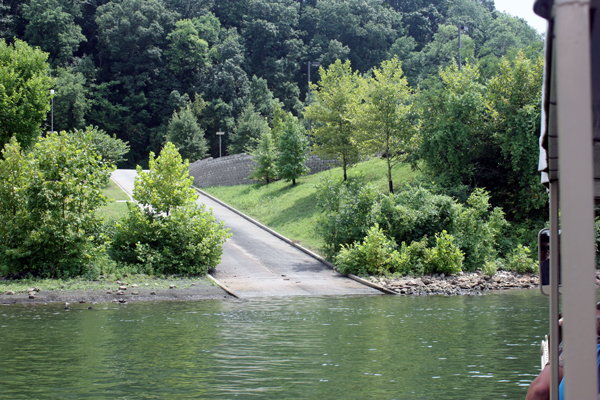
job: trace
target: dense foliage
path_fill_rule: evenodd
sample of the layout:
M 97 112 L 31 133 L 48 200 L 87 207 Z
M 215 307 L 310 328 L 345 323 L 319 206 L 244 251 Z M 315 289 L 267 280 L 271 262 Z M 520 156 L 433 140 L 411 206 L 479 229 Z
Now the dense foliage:
M 319 221 L 318 232 L 323 236 L 328 256 L 336 260 L 338 266 L 345 272 L 378 274 L 387 273 L 417 274 L 430 273 L 452 273 L 462 270 L 471 271 L 482 268 L 487 262 L 524 273 L 532 268 L 530 248 L 520 245 L 504 254 L 498 252 L 500 235 L 508 225 L 501 208 L 490 208 L 489 194 L 480 189 L 475 190 L 464 204 L 447 195 L 437 194 L 421 186 L 407 187 L 397 194 L 381 195 L 359 178 L 343 182 L 327 177 L 321 180 L 317 188 L 318 204 L 323 213 Z
M 340 260 L 373 260 L 376 271 L 413 273 L 517 267 L 526 263 L 532 234 L 545 223 L 547 199 L 536 172 L 542 73 L 542 37 L 522 20 L 497 11 L 492 0 L 307 0 L 206 0 L 187 2 L 156 0 L 112 0 L 93 2 L 58 0 L 5 0 L 0 6 L 0 143 L 6 146 L 3 168 L 8 181 L 15 180 L 29 189 L 20 191 L 6 184 L 6 212 L 24 219 L 3 229 L 22 229 L 2 243 L 18 271 L 26 271 L 39 263 L 45 275 L 86 273 L 81 260 L 106 244 L 104 237 L 91 215 L 101 201 L 92 199 L 97 183 L 68 170 L 71 162 L 100 176 L 117 162 L 124 167 L 140 166 L 136 196 L 145 209 L 132 208 L 128 218 L 120 227 L 113 253 L 122 265 L 147 267 L 154 271 L 196 273 L 213 264 L 226 233 L 210 222 L 211 215 L 193 206 L 182 156 L 190 161 L 220 153 L 218 131 L 225 132 L 223 147 L 228 153 L 251 152 L 258 163 L 255 177 L 268 183 L 278 177 L 293 181 L 305 172 L 306 147 L 304 127 L 312 140 L 310 151 L 343 166 L 345 183 L 324 180 L 318 199 L 325 214 L 318 229 L 325 239 L 327 254 Z M 385 196 L 348 175 L 349 168 L 366 157 L 381 157 L 387 160 L 390 196 Z M 35 234 L 63 229 L 52 246 L 66 256 L 51 268 L 36 249 L 14 250 L 11 246 L 31 233 L 34 222 L 44 224 Z M 404 161 L 425 173 L 428 189 L 417 187 L 394 190 L 392 167 Z M 74 182 L 82 178 L 81 197 L 91 204 L 76 214 L 68 191 L 51 182 Z M 200 250 L 177 236 L 186 230 L 215 239 Z M 48 128 L 51 103 L 55 130 L 70 130 L 70 134 L 39 136 Z M 470 27 L 462 36 L 462 68 L 457 67 L 459 24 Z M 60 206 L 78 216 L 58 221 Z M 44 203 L 31 196 L 48 196 L 46 212 L 34 211 Z M 372 258 L 382 248 L 390 258 Z M 321 64 L 319 68 L 310 80 L 310 67 Z M 207 258 L 192 267 L 202 252 Z M 149 166 L 152 172 L 146 175 L 140 168 Z
M 16 137 L 23 149 L 27 149 L 33 145 L 41 133 L 40 127 L 46 118 L 47 113 L 50 109 L 50 89 L 54 80 L 48 76 L 49 67 L 46 61 L 48 55 L 37 49 L 33 48 L 23 41 L 17 40 L 12 44 L 7 44 L 4 39 L 0 39 L 0 146 L 7 144 L 12 136 Z
M 40 140 L 28 154 L 23 153 L 18 142 L 14 138 L 4 148 L 0 162 L 0 211 L 3 222 L 0 226 L 0 271 L 4 275 L 20 275 L 29 273 L 49 277 L 61 277 L 87 275 L 93 276 L 94 264 L 105 243 L 105 238 L 100 234 L 102 221 L 94 212 L 106 202 L 101 191 L 108 181 L 113 165 L 104 162 L 95 150 L 91 132 L 76 131 L 50 134 Z
M 209 155 L 219 155 L 217 131 L 226 131 L 224 149 L 228 149 L 232 135 L 241 121 L 240 117 L 246 106 L 252 104 L 256 113 L 271 122 L 276 103 L 301 118 L 306 101 L 308 61 L 319 62 L 326 69 L 337 60 L 347 61 L 362 74 L 395 55 L 402 63 L 408 84 L 414 88 L 458 57 L 457 25 L 468 25 L 469 31 L 462 36 L 462 59 L 481 63 L 483 76 L 491 77 L 500 69 L 499 58 L 524 48 L 529 55 L 541 49 L 542 37 L 522 20 L 495 10 L 493 2 L 486 0 L 436 0 L 420 1 L 374 0 L 207 0 L 182 2 L 159 0 L 112 0 L 93 2 L 58 0 L 5 0 L 0 8 L 0 36 L 15 45 L 22 39 L 48 53 L 52 77 L 56 78 L 55 125 L 58 131 L 93 125 L 129 143 L 132 149 L 123 165 L 131 167 L 145 162 L 150 151 L 157 153 L 166 141 L 167 127 L 173 114 L 185 108 L 196 95 L 206 103 L 202 116 L 196 115 L 196 122 L 207 137 Z M 49 87 L 45 86 L 38 94 L 47 106 Z M 230 149 L 237 152 L 245 147 L 245 143 Z M 320 77 L 313 70 L 313 83 Z
M 129 204 L 129 212 L 126 218 L 115 226 L 115 234 L 109 253 L 120 266 L 132 272 L 151 274 L 172 274 L 195 275 L 205 274 L 209 268 L 214 268 L 219 264 L 222 252 L 222 245 L 229 236 L 223 222 L 217 224 L 211 210 L 205 210 L 205 205 L 196 205 L 197 193 L 191 187 L 191 179 L 188 175 L 188 162 L 182 160 L 174 145 L 168 142 L 156 160 L 151 152 L 150 159 L 150 170 L 145 172 L 138 168 L 138 176 L 135 181 L 134 198 L 140 205 Z

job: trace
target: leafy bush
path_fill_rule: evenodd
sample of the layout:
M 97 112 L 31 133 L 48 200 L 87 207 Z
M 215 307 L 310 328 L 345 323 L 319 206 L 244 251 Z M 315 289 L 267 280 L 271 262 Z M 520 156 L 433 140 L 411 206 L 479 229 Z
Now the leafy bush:
M 481 268 L 485 261 L 496 259 L 498 237 L 503 227 L 508 226 L 501 209 L 497 208 L 490 211 L 489 195 L 481 189 L 476 190 L 470 195 L 465 206 L 448 196 L 436 194 L 422 187 L 410 187 L 396 195 L 382 197 L 379 203 L 373 205 L 369 220 L 377 223 L 398 243 L 418 241 L 425 237 L 433 238 L 444 230 L 454 237 L 456 245 L 464 255 L 464 268 L 469 271 Z M 435 246 L 431 240 L 428 245 Z
M 496 260 L 489 260 L 485 261 L 485 262 L 482 269 L 482 273 L 486 276 L 490 278 L 494 276 L 499 268 L 500 263 L 503 267 L 503 263 L 499 262 L 500 260 L 498 259 Z
M 426 250 L 425 257 L 426 273 L 442 273 L 448 275 L 455 274 L 461 271 L 464 258 L 464 254 L 454 243 L 454 238 L 451 234 L 450 236 L 445 230 L 435 236 L 436 243 L 435 247 Z
M 451 197 L 433 194 L 427 189 L 420 187 L 409 187 L 397 194 L 392 194 L 381 198 L 380 202 L 374 205 L 370 217 L 370 221 L 378 223 L 397 243 L 417 241 L 426 236 L 433 238 L 436 233 L 448 228 L 452 220 L 455 202 Z
M 205 274 L 209 268 L 218 266 L 222 253 L 222 245 L 229 236 L 223 222 L 217 224 L 210 210 L 206 211 L 204 205 L 198 206 L 195 202 L 198 194 L 190 187 L 191 183 L 188 172 L 188 161 L 184 162 L 173 144 L 168 143 L 155 161 L 153 153 L 150 157 L 150 170 L 147 174 L 138 168 L 139 177 L 135 180 L 134 197 L 143 208 L 128 203 L 129 213 L 121 223 L 116 224 L 114 240 L 110 249 L 111 257 L 118 262 L 121 267 L 139 273 L 152 274 L 173 274 L 196 275 Z
M 0 263 L 3 267 L 4 274 L 13 275 L 31 274 L 47 277 L 62 277 L 83 275 L 92 276 L 94 259 L 102 255 L 106 237 L 100 233 L 102 220 L 96 215 L 96 210 L 106 202 L 100 190 L 107 184 L 111 171 L 94 150 L 91 133 L 79 131 L 50 134 L 39 141 L 27 156 L 22 153 L 19 145 L 14 138 L 5 146 L 0 164 L 0 214 L 3 222 L 0 226 Z
M 336 264 L 340 272 L 346 274 L 351 273 L 365 275 L 381 275 L 389 272 L 394 269 L 399 255 L 396 249 L 396 243 L 385 236 L 383 232 L 376 223 L 368 232 L 362 243 L 356 242 L 351 245 L 342 245 L 339 253 L 336 257 Z
M 497 254 L 497 238 L 503 227 L 508 224 L 504 218 L 504 212 L 499 208 L 495 208 L 490 211 L 489 194 L 481 189 L 476 189 L 469 197 L 466 205 L 456 204 L 454 208 L 454 214 L 452 219 L 452 223 L 448 229 L 456 239 L 457 244 L 465 255 L 464 265 L 466 271 L 473 271 L 480 268 L 486 261 L 495 259 Z
M 222 245 L 230 235 L 224 227 L 224 222 L 216 223 L 211 211 L 192 203 L 175 208 L 169 216 L 159 215 L 151 216 L 136 206 L 129 204 L 129 213 L 122 223 L 116 225 L 116 233 L 110 252 L 112 258 L 118 261 L 120 265 L 127 266 L 134 269 L 136 273 L 144 273 L 149 275 L 166 274 L 203 275 L 210 269 L 219 264 L 222 253 Z
M 339 252 L 342 244 L 349 245 L 355 242 L 360 242 L 367 234 L 369 227 L 368 218 L 372 208 L 378 196 L 377 192 L 372 186 L 365 183 L 363 178 L 350 178 L 346 181 L 333 179 L 329 174 L 320 180 L 316 186 L 317 192 L 317 205 L 323 212 L 318 221 L 317 232 L 323 237 L 325 245 L 323 250 L 328 257 L 332 257 Z
M 505 264 L 504 269 L 515 272 L 520 273 L 534 273 L 538 271 L 538 263 L 532 259 L 531 254 L 531 250 L 526 246 L 518 245 L 512 252 L 507 255 Z
M 419 241 L 414 241 L 409 245 L 403 242 L 400 249 L 398 259 L 394 269 L 390 272 L 395 272 L 404 275 L 412 275 L 417 276 L 422 275 L 426 272 L 425 262 L 428 246 L 428 237 L 424 237 Z

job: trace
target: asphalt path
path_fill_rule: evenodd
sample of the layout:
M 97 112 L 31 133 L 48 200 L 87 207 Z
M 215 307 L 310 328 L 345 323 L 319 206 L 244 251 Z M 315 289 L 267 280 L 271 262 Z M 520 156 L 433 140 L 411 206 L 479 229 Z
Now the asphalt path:
M 231 230 L 232 235 L 223 246 L 223 255 L 214 275 L 217 280 L 240 298 L 264 297 L 305 296 L 382 294 L 377 290 L 347 278 L 333 270 L 328 266 L 213 200 L 199 193 L 198 204 L 202 203 L 211 208 L 216 219 L 225 222 L 225 226 Z M 128 193 L 132 194 L 136 170 L 116 170 L 111 178 Z

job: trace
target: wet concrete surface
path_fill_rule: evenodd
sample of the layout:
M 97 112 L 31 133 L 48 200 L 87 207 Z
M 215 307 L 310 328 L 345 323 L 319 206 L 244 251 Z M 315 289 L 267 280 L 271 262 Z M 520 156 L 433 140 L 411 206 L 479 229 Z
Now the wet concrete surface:
M 213 276 L 229 290 L 240 298 L 294 296 L 353 295 L 378 295 L 382 292 L 345 277 L 335 271 L 328 266 L 253 223 L 208 197 L 200 194 L 198 201 L 212 209 L 217 221 L 225 221 L 225 226 L 231 230 L 232 236 L 224 245 L 222 259 Z M 118 170 L 113 173 L 112 179 L 131 195 L 136 174 L 136 170 Z

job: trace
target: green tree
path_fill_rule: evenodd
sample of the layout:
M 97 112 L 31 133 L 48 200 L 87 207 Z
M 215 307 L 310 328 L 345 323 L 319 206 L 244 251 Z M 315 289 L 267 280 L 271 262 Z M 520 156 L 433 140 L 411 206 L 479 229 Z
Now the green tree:
M 370 155 L 380 154 L 384 154 L 387 164 L 389 187 L 389 192 L 393 194 L 392 167 L 406 158 L 406 153 L 414 151 L 416 147 L 416 135 L 417 131 L 411 117 L 412 110 L 411 97 L 411 91 L 403 74 L 400 61 L 395 57 L 390 60 L 382 62 L 381 68 L 374 68 L 372 77 L 365 81 L 365 104 L 360 108 L 361 146 Z
M 85 117 L 90 107 L 91 103 L 87 96 L 89 89 L 87 85 L 86 79 L 82 72 L 78 72 L 71 68 L 59 68 L 55 71 L 57 76 L 54 103 L 54 126 L 55 130 L 64 130 L 81 129 L 86 125 Z
M 208 146 L 203 131 L 198 124 L 195 116 L 190 106 L 184 107 L 178 112 L 174 112 L 167 129 L 167 140 L 173 143 L 178 149 L 182 157 L 193 162 L 205 158 L 207 155 Z
M 352 72 L 349 60 L 344 63 L 338 60 L 326 70 L 321 66 L 319 72 L 321 77 L 317 85 L 313 86 L 317 100 L 305 109 L 304 117 L 310 119 L 314 122 L 313 128 L 311 133 L 315 142 L 313 149 L 317 155 L 325 159 L 334 159 L 340 163 L 343 169 L 344 181 L 347 181 L 347 169 L 360 160 L 360 151 L 355 139 L 356 122 L 355 117 L 360 104 L 359 85 L 361 79 L 357 72 Z
M 129 148 L 128 144 L 119 139 L 118 140 L 114 134 L 112 137 L 102 130 L 97 127 L 91 126 L 86 126 L 85 131 L 81 130 L 74 130 L 77 134 L 84 135 L 90 135 L 93 148 L 100 157 L 102 162 L 115 168 L 119 162 L 127 161 L 123 156 L 129 152 Z
M 501 156 L 497 161 L 502 172 L 503 183 L 493 188 L 495 202 L 502 206 L 510 220 L 525 221 L 529 220 L 541 228 L 547 218 L 547 205 L 548 197 L 545 189 L 539 182 L 539 174 L 537 170 L 537 159 L 530 155 L 538 153 L 541 115 L 541 90 L 543 74 L 543 56 L 533 59 L 526 58 L 523 53 L 519 53 L 515 60 L 511 62 L 506 58 L 502 59 L 499 66 L 499 74 L 488 82 L 488 99 L 494 112 L 490 134 L 493 138 Z
M 154 152 L 150 152 L 149 161 L 149 172 L 144 172 L 140 166 L 137 167 L 137 175 L 134 185 L 133 196 L 146 211 L 150 215 L 164 213 L 168 216 L 176 208 L 195 201 L 197 197 L 196 191 L 192 188 L 193 178 L 189 176 L 189 162 L 183 161 L 174 143 L 168 142 L 155 160 Z
M 119 266 L 126 267 L 134 271 L 150 274 L 169 274 L 202 275 L 219 264 L 222 253 L 222 245 L 230 235 L 223 222 L 217 223 L 211 210 L 206 210 L 204 204 L 196 205 L 197 194 L 191 187 L 192 180 L 189 176 L 187 161 L 182 161 L 181 157 L 174 145 L 168 142 L 155 161 L 153 153 L 150 153 L 150 171 L 146 173 L 139 168 L 134 188 L 134 197 L 143 208 L 130 204 L 128 216 L 114 228 L 116 232 L 110 253 Z
M 50 54 L 50 61 L 54 66 L 64 64 L 71 61 L 81 42 L 87 40 L 82 33 L 81 27 L 75 23 L 75 18 L 80 17 L 81 13 L 79 6 L 79 1 L 39 0 L 32 0 L 27 4 L 23 4 L 23 15 L 29 22 L 27 25 L 25 33 L 25 39 L 30 45 L 39 47 Z
M 455 64 L 439 72 L 440 81 L 434 86 L 420 95 L 419 110 L 422 127 L 422 142 L 419 152 L 420 157 L 427 163 L 422 168 L 431 178 L 447 187 L 465 185 L 472 188 L 478 187 L 497 188 L 488 185 L 501 178 L 501 172 L 497 167 L 499 149 L 491 145 L 490 124 L 491 116 L 486 87 L 480 81 L 480 76 L 477 67 L 465 64 L 460 72 Z
M 270 131 L 267 131 L 262 133 L 256 149 L 251 153 L 254 157 L 256 167 L 249 177 L 256 180 L 263 181 L 267 184 L 277 179 L 277 170 L 276 166 L 277 150 Z
M 40 135 L 42 125 L 45 120 L 50 109 L 50 89 L 55 81 L 48 76 L 49 67 L 47 63 L 47 54 L 38 49 L 34 49 L 24 42 L 17 39 L 14 44 L 7 44 L 4 39 L 0 39 L 0 122 L 0 145 L 4 146 L 14 135 L 24 150 L 32 146 Z
M 215 47 L 211 49 L 207 41 L 200 37 L 194 20 L 185 19 L 177 21 L 175 30 L 168 34 L 167 39 L 169 43 L 168 48 L 165 53 L 169 60 L 169 67 L 181 81 L 192 78 L 202 70 L 211 65 L 213 61 L 217 56 L 217 51 Z
M 300 124 L 296 117 L 288 117 L 284 123 L 278 141 L 278 146 L 279 154 L 276 161 L 277 174 L 279 178 L 288 181 L 292 180 L 292 185 L 296 185 L 296 179 L 305 174 L 310 170 L 304 165 L 308 158 L 308 141 L 305 130 Z
M 109 181 L 111 167 L 101 161 L 92 144 L 91 134 L 77 131 L 68 133 L 63 131 L 59 134 L 53 133 L 41 139 L 27 156 L 22 155 L 19 145 L 14 139 L 5 146 L 0 167 L 3 182 L 0 205 L 2 215 L 7 219 L 0 229 L 1 242 L 0 263 L 7 274 L 22 274 L 29 273 L 50 277 L 86 275 L 91 277 L 95 274 L 93 264 L 105 240 L 98 234 L 102 221 L 95 211 L 106 202 L 101 190 Z M 7 197 L 13 197 L 9 202 Z
M 256 148 L 258 143 L 266 132 L 270 131 L 268 124 L 265 118 L 255 111 L 253 103 L 249 103 L 244 109 L 242 114 L 238 118 L 233 134 L 231 136 L 228 148 L 228 154 L 236 154 L 244 152 L 251 152 Z

